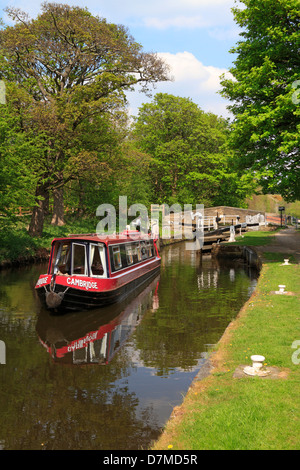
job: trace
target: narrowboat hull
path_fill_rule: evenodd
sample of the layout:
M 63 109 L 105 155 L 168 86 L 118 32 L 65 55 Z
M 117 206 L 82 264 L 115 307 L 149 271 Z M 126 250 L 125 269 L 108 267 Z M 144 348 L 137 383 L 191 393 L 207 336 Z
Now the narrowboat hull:
M 58 276 L 44 275 L 40 276 L 36 286 L 36 291 L 43 305 L 49 310 L 55 313 L 86 310 L 101 307 L 125 300 L 129 295 L 139 287 L 156 276 L 160 270 L 161 258 L 156 258 L 140 266 L 123 273 L 118 274 L 106 279 L 96 279 L 91 277 L 75 276 Z
M 102 365 L 108 364 L 137 326 L 148 309 L 157 309 L 158 299 L 159 274 L 146 283 L 142 284 L 123 301 L 99 308 L 80 313 L 76 312 L 65 315 L 55 316 L 45 309 L 41 309 L 38 315 L 36 329 L 40 342 L 45 348 L 54 362 L 69 364 L 98 363 Z

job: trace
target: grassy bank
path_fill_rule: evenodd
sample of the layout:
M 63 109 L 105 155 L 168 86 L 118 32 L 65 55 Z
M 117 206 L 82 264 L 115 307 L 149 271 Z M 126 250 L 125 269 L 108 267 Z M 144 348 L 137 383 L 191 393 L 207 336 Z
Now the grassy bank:
M 44 225 L 43 235 L 39 238 L 33 238 L 29 236 L 27 230 L 29 223 L 29 217 L 16 218 L 14 223 L 7 224 L 0 232 L 0 264 L 12 262 L 25 262 L 35 257 L 46 256 L 46 251 L 50 249 L 52 239 L 56 237 L 65 236 L 71 233 L 88 233 L 96 231 L 96 226 L 99 220 L 93 219 L 78 219 L 73 216 L 66 217 L 66 224 L 61 227 L 51 225 L 51 220 L 47 218 Z
M 245 232 L 242 236 L 236 235 L 236 240 L 238 241 L 230 243 L 231 245 L 254 246 L 265 246 L 270 244 L 273 240 L 275 236 L 276 232 L 280 231 L 280 228 L 273 227 L 268 231 L 253 231 Z
M 152 449 L 195 450 L 242 450 L 299 449 L 300 441 L 300 405 L 299 401 L 300 361 L 299 303 L 300 297 L 300 265 L 282 266 L 282 261 L 286 256 L 282 253 L 273 253 L 270 247 L 265 259 L 256 290 L 234 321 L 229 326 L 211 356 L 213 367 L 212 374 L 200 381 L 195 381 L 185 397 L 182 406 L 175 408 L 163 434 Z M 266 367 L 275 367 L 278 375 L 264 378 L 247 376 L 237 377 L 236 370 L 242 370 L 241 366 L 253 364 L 250 358 L 251 354 L 260 354 L 266 357 Z M 294 295 L 277 295 L 271 292 L 278 290 L 278 284 L 286 284 L 286 291 L 291 291 Z M 270 241 L 272 236 L 268 233 L 257 233 L 253 236 Z M 298 347 L 292 348 L 294 341 L 299 341 Z

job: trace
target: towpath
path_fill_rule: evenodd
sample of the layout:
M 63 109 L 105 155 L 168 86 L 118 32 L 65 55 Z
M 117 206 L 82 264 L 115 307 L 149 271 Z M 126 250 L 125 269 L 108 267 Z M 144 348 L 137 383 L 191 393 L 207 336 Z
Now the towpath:
M 268 252 L 272 251 L 273 252 L 284 253 L 288 255 L 293 255 L 294 259 L 300 264 L 300 231 L 298 231 L 293 227 L 289 227 L 289 228 L 281 230 L 275 234 L 273 241 L 269 245 L 259 248 L 259 251 L 264 252 L 264 251 Z

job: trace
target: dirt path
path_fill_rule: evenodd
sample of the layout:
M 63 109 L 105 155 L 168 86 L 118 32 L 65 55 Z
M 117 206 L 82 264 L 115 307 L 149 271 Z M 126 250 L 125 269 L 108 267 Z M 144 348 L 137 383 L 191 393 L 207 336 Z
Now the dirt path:
M 272 243 L 264 247 L 260 247 L 260 251 L 285 253 L 288 255 L 293 255 L 298 264 L 300 261 L 300 232 L 293 227 L 289 227 L 291 228 L 284 229 L 279 232 L 275 234 L 275 237 Z

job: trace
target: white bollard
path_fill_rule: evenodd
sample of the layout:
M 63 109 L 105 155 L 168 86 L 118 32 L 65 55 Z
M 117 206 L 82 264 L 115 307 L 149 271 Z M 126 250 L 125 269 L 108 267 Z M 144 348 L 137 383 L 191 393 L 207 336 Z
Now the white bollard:
M 245 374 L 252 376 L 258 376 L 263 377 L 269 374 L 271 370 L 263 369 L 263 362 L 265 361 L 265 357 L 261 355 L 252 355 L 251 358 L 252 362 L 252 366 L 246 366 L 243 370 Z

